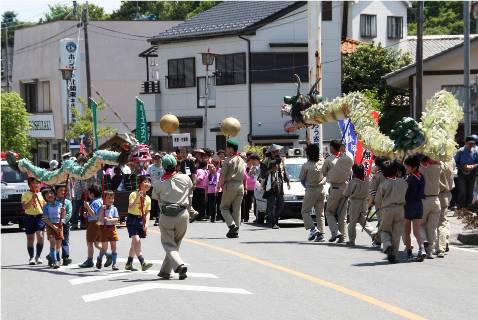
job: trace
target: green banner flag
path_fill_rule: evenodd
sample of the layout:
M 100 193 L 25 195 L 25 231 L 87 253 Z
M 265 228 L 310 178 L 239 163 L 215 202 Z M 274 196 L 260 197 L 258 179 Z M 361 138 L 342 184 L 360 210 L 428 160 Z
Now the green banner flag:
M 97 105 L 96 101 L 91 98 L 89 99 L 90 103 L 90 106 L 92 111 L 93 123 L 93 134 L 95 141 L 95 150 L 98 150 L 99 142 L 97 128 Z
M 144 108 L 144 102 L 138 98 L 136 98 L 136 137 L 137 141 L 141 144 L 148 144 L 148 128 L 145 111 Z

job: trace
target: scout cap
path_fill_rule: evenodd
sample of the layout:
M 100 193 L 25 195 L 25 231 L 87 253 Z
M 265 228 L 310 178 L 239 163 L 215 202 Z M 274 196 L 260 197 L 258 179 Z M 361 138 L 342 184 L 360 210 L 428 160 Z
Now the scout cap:
M 476 141 L 473 136 L 469 135 L 471 136 L 467 136 L 465 139 L 465 142 L 470 142 L 471 141 L 476 142 Z
M 176 167 L 177 163 L 177 162 L 174 156 L 168 154 L 163 157 L 162 158 L 162 166 L 166 169 L 170 169 Z
M 236 150 L 239 146 L 238 142 L 232 139 L 228 139 L 226 144 L 228 148 L 229 147 L 236 148 Z

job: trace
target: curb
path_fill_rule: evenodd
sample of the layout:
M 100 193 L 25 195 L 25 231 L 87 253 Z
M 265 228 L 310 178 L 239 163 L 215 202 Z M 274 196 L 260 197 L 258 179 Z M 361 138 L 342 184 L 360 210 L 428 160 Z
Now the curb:
M 465 232 L 458 233 L 457 240 L 466 245 L 478 245 L 478 231 L 469 231 Z

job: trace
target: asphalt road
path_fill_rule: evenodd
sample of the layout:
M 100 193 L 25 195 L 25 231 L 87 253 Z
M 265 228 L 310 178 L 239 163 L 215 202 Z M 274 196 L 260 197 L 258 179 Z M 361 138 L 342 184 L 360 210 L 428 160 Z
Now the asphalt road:
M 26 235 L 11 228 L 2 229 L 1 318 L 5 320 L 36 319 L 116 319 L 229 319 L 446 319 L 476 319 L 476 303 L 478 295 L 478 249 L 453 246 L 445 259 L 426 260 L 422 263 L 403 263 L 391 265 L 386 262 L 382 253 L 370 247 L 370 242 L 365 234 L 358 231 L 357 247 L 349 248 L 339 244 L 307 242 L 306 233 L 300 221 L 285 221 L 277 231 L 249 224 L 242 225 L 239 239 L 225 239 L 226 226 L 222 223 L 197 222 L 189 226 L 187 237 L 181 249 L 181 255 L 189 265 L 189 277 L 185 280 L 161 280 L 156 276 L 164 253 L 160 243 L 159 228 L 151 226 L 148 238 L 143 241 L 144 258 L 155 262 L 151 272 L 132 272 L 75 268 L 75 264 L 83 262 L 86 252 L 85 231 L 71 232 L 71 249 L 74 266 L 52 270 L 45 265 L 27 266 Z M 126 258 L 129 242 L 126 230 L 120 229 L 119 257 Z M 124 261 L 118 264 L 123 268 Z

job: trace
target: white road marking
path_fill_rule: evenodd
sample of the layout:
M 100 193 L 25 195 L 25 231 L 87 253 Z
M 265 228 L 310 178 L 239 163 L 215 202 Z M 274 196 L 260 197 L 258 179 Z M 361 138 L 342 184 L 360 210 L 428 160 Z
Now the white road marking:
M 162 264 L 163 260 L 153 260 L 145 259 L 145 261 L 150 263 L 157 264 Z M 117 258 L 117 262 L 120 263 L 126 263 L 127 261 L 127 259 L 125 258 Z M 133 264 L 136 263 L 134 262 L 139 263 L 137 259 L 135 257 L 135 262 L 134 260 Z
M 146 284 L 135 285 L 117 289 L 100 292 L 86 295 L 83 295 L 82 298 L 86 303 L 91 302 L 97 301 L 135 293 L 149 290 L 158 289 L 174 290 L 193 291 L 208 292 L 221 293 L 240 294 L 247 295 L 252 293 L 244 289 L 238 288 L 212 287 L 204 286 L 182 285 L 177 284 L 155 283 L 144 283 Z
M 136 271 L 129 271 L 123 270 L 125 271 L 117 271 L 109 273 L 104 273 L 100 275 L 95 275 L 75 278 L 69 280 L 70 284 L 74 286 L 98 281 L 106 280 L 123 276 L 140 275 L 154 275 L 156 276 L 159 272 L 159 270 Z M 192 278 L 203 278 L 218 279 L 218 276 L 208 273 L 198 273 L 188 272 L 187 275 Z M 173 277 L 178 277 L 177 275 L 173 274 Z

